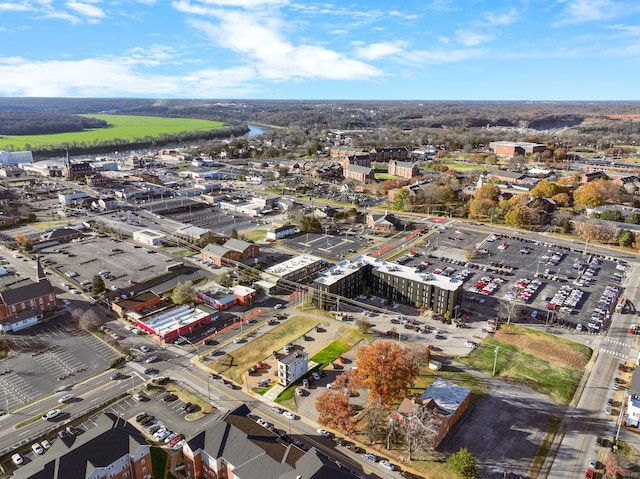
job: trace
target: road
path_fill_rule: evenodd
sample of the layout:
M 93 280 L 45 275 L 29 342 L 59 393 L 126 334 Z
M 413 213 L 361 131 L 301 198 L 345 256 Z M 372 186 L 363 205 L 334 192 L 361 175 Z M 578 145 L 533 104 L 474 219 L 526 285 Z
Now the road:
M 605 337 L 599 337 L 592 342 L 597 357 L 591 369 L 586 372 L 587 381 L 576 405 L 568 409 L 564 417 L 565 433 L 550 470 L 548 478 L 581 477 L 588 467 L 589 459 L 599 459 L 605 450 L 596 444 L 596 437 L 615 437 L 618 432 L 619 417 L 605 414 L 608 398 L 614 398 L 614 413 L 626 400 L 627 396 L 625 390 L 613 391 L 614 378 L 620 375 L 617 369 L 619 364 L 634 354 L 633 336 L 628 333 L 630 324 L 637 322 L 635 314 L 626 314 L 614 313 L 611 326 Z M 634 304 L 639 304 L 640 298 L 640 266 L 634 264 L 624 284 L 624 296 Z M 628 443 L 637 450 L 640 450 L 640 436 L 624 429 L 619 429 L 619 439 Z

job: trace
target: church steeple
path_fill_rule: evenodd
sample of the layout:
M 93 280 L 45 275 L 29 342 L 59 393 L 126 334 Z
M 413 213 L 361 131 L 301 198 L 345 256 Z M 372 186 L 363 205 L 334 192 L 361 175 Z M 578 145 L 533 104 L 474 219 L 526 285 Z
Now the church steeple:
M 36 255 L 37 269 L 36 276 L 38 277 L 36 278 L 37 282 L 39 282 L 47 279 L 46 275 L 43 268 L 42 267 L 39 255 Z

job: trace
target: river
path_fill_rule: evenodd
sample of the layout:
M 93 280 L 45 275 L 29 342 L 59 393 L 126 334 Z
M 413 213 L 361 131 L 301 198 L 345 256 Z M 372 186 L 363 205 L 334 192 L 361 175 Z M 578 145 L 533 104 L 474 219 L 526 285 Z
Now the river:
M 253 124 L 247 123 L 247 126 L 249 129 L 248 137 L 253 137 L 261 135 L 264 133 L 264 129 Z

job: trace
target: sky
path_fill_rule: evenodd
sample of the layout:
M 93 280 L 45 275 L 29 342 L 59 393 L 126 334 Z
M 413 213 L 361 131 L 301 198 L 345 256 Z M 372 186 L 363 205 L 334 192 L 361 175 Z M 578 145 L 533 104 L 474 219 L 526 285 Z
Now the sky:
M 343 0 L 332 2 L 297 0 L 0 0 L 0 97 L 53 97 L 344 100 L 480 100 L 565 101 L 640 100 L 640 0 Z

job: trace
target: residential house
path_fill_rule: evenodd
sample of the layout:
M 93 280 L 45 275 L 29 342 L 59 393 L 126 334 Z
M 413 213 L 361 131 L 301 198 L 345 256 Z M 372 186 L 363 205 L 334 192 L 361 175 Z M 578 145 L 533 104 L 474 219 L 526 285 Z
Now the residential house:
M 405 398 L 397 410 L 390 414 L 389 420 L 401 427 L 407 426 L 409 422 L 419 421 L 427 436 L 432 449 L 437 448 L 447 434 L 455 425 L 470 405 L 471 394 L 470 390 L 438 377 L 417 399 Z
M 581 175 L 580 179 L 580 183 L 586 184 L 587 183 L 600 179 L 607 179 L 607 175 L 605 172 L 601 171 L 594 171 L 590 172 L 587 172 Z
M 289 386 L 305 375 L 309 369 L 309 354 L 301 350 L 296 349 L 284 357 L 278 360 L 278 383 L 283 386 Z

